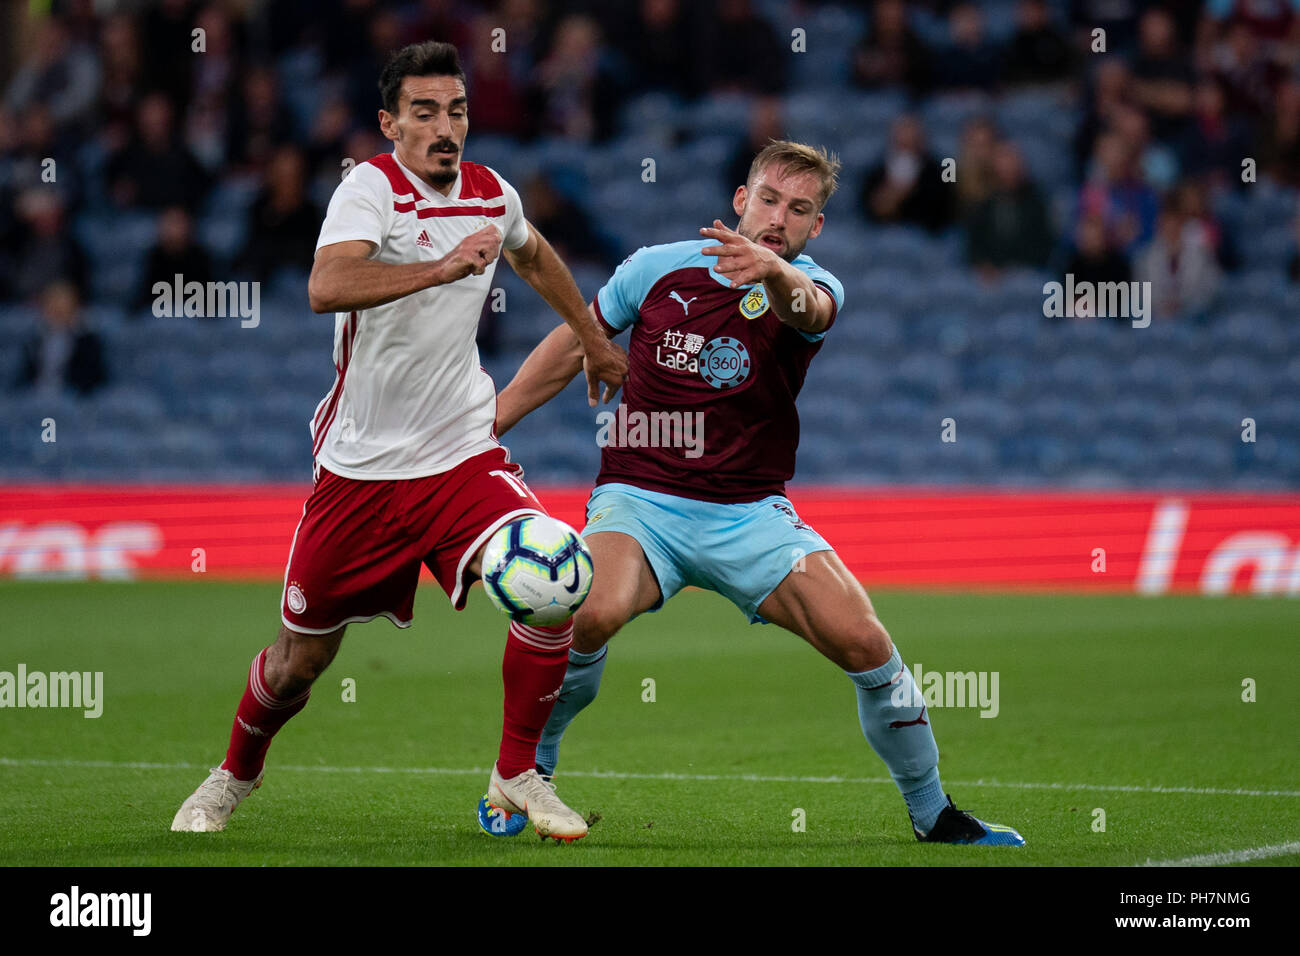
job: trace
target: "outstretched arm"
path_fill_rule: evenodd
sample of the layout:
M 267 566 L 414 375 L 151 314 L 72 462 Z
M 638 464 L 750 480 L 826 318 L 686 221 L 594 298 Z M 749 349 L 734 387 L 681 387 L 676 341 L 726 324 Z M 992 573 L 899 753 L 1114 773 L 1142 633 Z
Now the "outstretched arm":
M 532 224 L 528 222 L 529 240 L 517 250 L 506 250 L 506 258 L 516 272 L 535 289 L 564 320 L 585 359 L 551 394 L 555 394 L 585 365 L 588 382 L 588 402 L 594 407 L 600 394 L 600 382 L 605 384 L 603 401 L 609 401 L 626 380 L 628 368 L 626 353 L 607 338 L 592 312 L 588 308 L 568 269 L 553 249 Z
M 811 278 L 772 251 L 748 240 L 715 219 L 713 227 L 701 228 L 701 234 L 721 244 L 701 249 L 702 254 L 718 257 L 717 273 L 730 279 L 732 288 L 759 281 L 766 289 L 768 302 L 779 321 L 807 333 L 824 332 L 830 325 L 834 315 L 834 302 L 827 292 L 815 284 Z
M 561 325 L 548 334 L 526 359 L 512 380 L 498 395 L 497 406 L 496 435 L 501 437 L 520 420 L 563 390 L 583 368 L 584 350 L 569 326 Z M 595 320 L 594 312 L 589 312 L 591 319 Z
M 375 247 L 371 242 L 363 240 L 344 241 L 325 246 L 317 251 L 308 284 L 309 305 L 315 313 L 361 310 L 382 305 L 427 288 L 455 281 L 471 274 L 482 274 L 498 254 L 501 247 L 501 233 L 490 223 L 464 239 L 447 255 L 433 262 L 393 264 L 375 261 L 369 258 Z

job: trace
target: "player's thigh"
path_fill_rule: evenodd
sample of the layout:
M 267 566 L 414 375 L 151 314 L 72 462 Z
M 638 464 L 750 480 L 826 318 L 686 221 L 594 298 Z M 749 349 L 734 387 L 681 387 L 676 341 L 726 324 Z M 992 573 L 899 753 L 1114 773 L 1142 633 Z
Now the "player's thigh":
M 413 526 L 419 528 L 423 561 L 458 610 L 465 606 L 470 585 L 481 577 L 483 552 L 495 532 L 513 520 L 530 515 L 546 515 L 546 510 L 522 479 L 522 469 L 508 461 L 504 448 L 496 448 L 475 456 L 439 476 L 427 488 L 417 487 L 418 496 L 412 496 L 407 503 Z
M 279 698 L 301 691 L 304 684 L 309 686 L 332 662 L 339 650 L 346 626 L 324 634 L 308 634 L 295 631 L 282 624 L 276 641 L 267 651 L 264 667 L 264 678 L 271 691 Z
M 792 570 L 760 605 L 758 611 L 763 618 L 801 636 L 822 654 L 846 671 L 857 672 L 873 669 L 885 663 L 892 652 L 892 644 L 865 590 L 834 551 L 817 551 L 805 558 L 801 569 Z
M 281 600 L 281 621 L 291 632 L 306 635 L 327 635 L 350 623 L 386 616 L 401 628 L 410 625 L 423 550 L 418 536 L 404 525 L 408 498 L 417 495 L 422 481 L 359 480 L 338 476 L 322 468 L 292 540 Z
M 628 620 L 660 604 L 662 597 L 659 585 L 640 543 L 629 534 L 613 531 L 588 533 L 584 539 L 592 555 L 593 565 L 593 580 L 589 595 L 575 616 L 574 648 L 583 653 L 591 653 L 603 646 Z

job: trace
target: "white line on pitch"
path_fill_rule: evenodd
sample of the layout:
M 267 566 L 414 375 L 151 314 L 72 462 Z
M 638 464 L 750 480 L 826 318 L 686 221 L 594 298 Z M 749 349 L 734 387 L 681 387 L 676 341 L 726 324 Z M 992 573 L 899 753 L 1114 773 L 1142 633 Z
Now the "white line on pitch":
M 1178 859 L 1157 861 L 1148 860 L 1141 866 L 1154 867 L 1193 867 L 1218 866 L 1289 855 L 1300 854 L 1300 841 L 1264 846 L 1250 849 L 1192 856 Z
M 1013 782 L 980 779 L 972 781 L 945 781 L 948 786 L 1032 790 L 1086 791 L 1208 795 L 1286 797 L 1300 797 L 1300 791 L 1212 788 L 1177 786 L 1155 786 Z M 689 782 L 731 781 L 769 783 L 890 784 L 893 779 L 886 777 L 797 776 L 746 774 L 727 774 L 647 773 L 608 771 L 565 771 L 560 775 L 566 777 L 629 780 L 665 780 Z M 489 768 L 423 768 L 368 766 L 323 766 L 270 764 L 271 771 L 359 774 L 363 773 L 462 776 L 484 775 L 490 772 Z M 182 770 L 207 768 L 208 764 L 145 762 L 126 762 L 0 757 L 0 766 L 63 767 L 156 770 Z

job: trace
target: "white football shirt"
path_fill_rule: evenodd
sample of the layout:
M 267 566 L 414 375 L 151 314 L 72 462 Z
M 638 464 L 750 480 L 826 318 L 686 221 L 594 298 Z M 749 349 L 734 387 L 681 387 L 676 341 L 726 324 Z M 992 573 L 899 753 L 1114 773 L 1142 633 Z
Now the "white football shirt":
M 473 456 L 500 445 L 493 435 L 497 389 L 480 362 L 475 338 L 481 312 L 499 257 L 481 274 L 427 289 L 374 308 L 336 314 L 334 344 L 335 384 L 317 408 L 311 423 L 315 461 L 334 473 L 356 479 L 409 479 L 445 472 Z M 377 247 L 371 259 L 396 264 L 438 260 L 487 222 L 496 225 L 508 250 L 524 246 L 529 234 L 517 192 L 492 169 L 462 160 L 458 177 L 447 197 L 435 191 L 402 165 L 394 154 L 382 154 L 356 166 L 333 193 L 316 248 L 344 241 L 367 240 Z

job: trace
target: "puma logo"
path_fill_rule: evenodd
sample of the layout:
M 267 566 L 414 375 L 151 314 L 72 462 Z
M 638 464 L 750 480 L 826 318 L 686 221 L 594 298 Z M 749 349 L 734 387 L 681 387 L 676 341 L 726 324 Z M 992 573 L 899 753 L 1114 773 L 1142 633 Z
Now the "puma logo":
M 681 304 L 685 315 L 689 316 L 689 304 L 697 299 L 699 296 L 693 297 L 689 300 L 683 300 L 677 291 L 674 290 L 670 292 L 670 298 L 675 300 Z
M 923 705 L 919 716 L 915 719 L 910 721 L 893 721 L 888 724 L 889 729 L 899 729 L 910 726 L 925 725 L 929 725 L 925 718 L 926 709 Z

